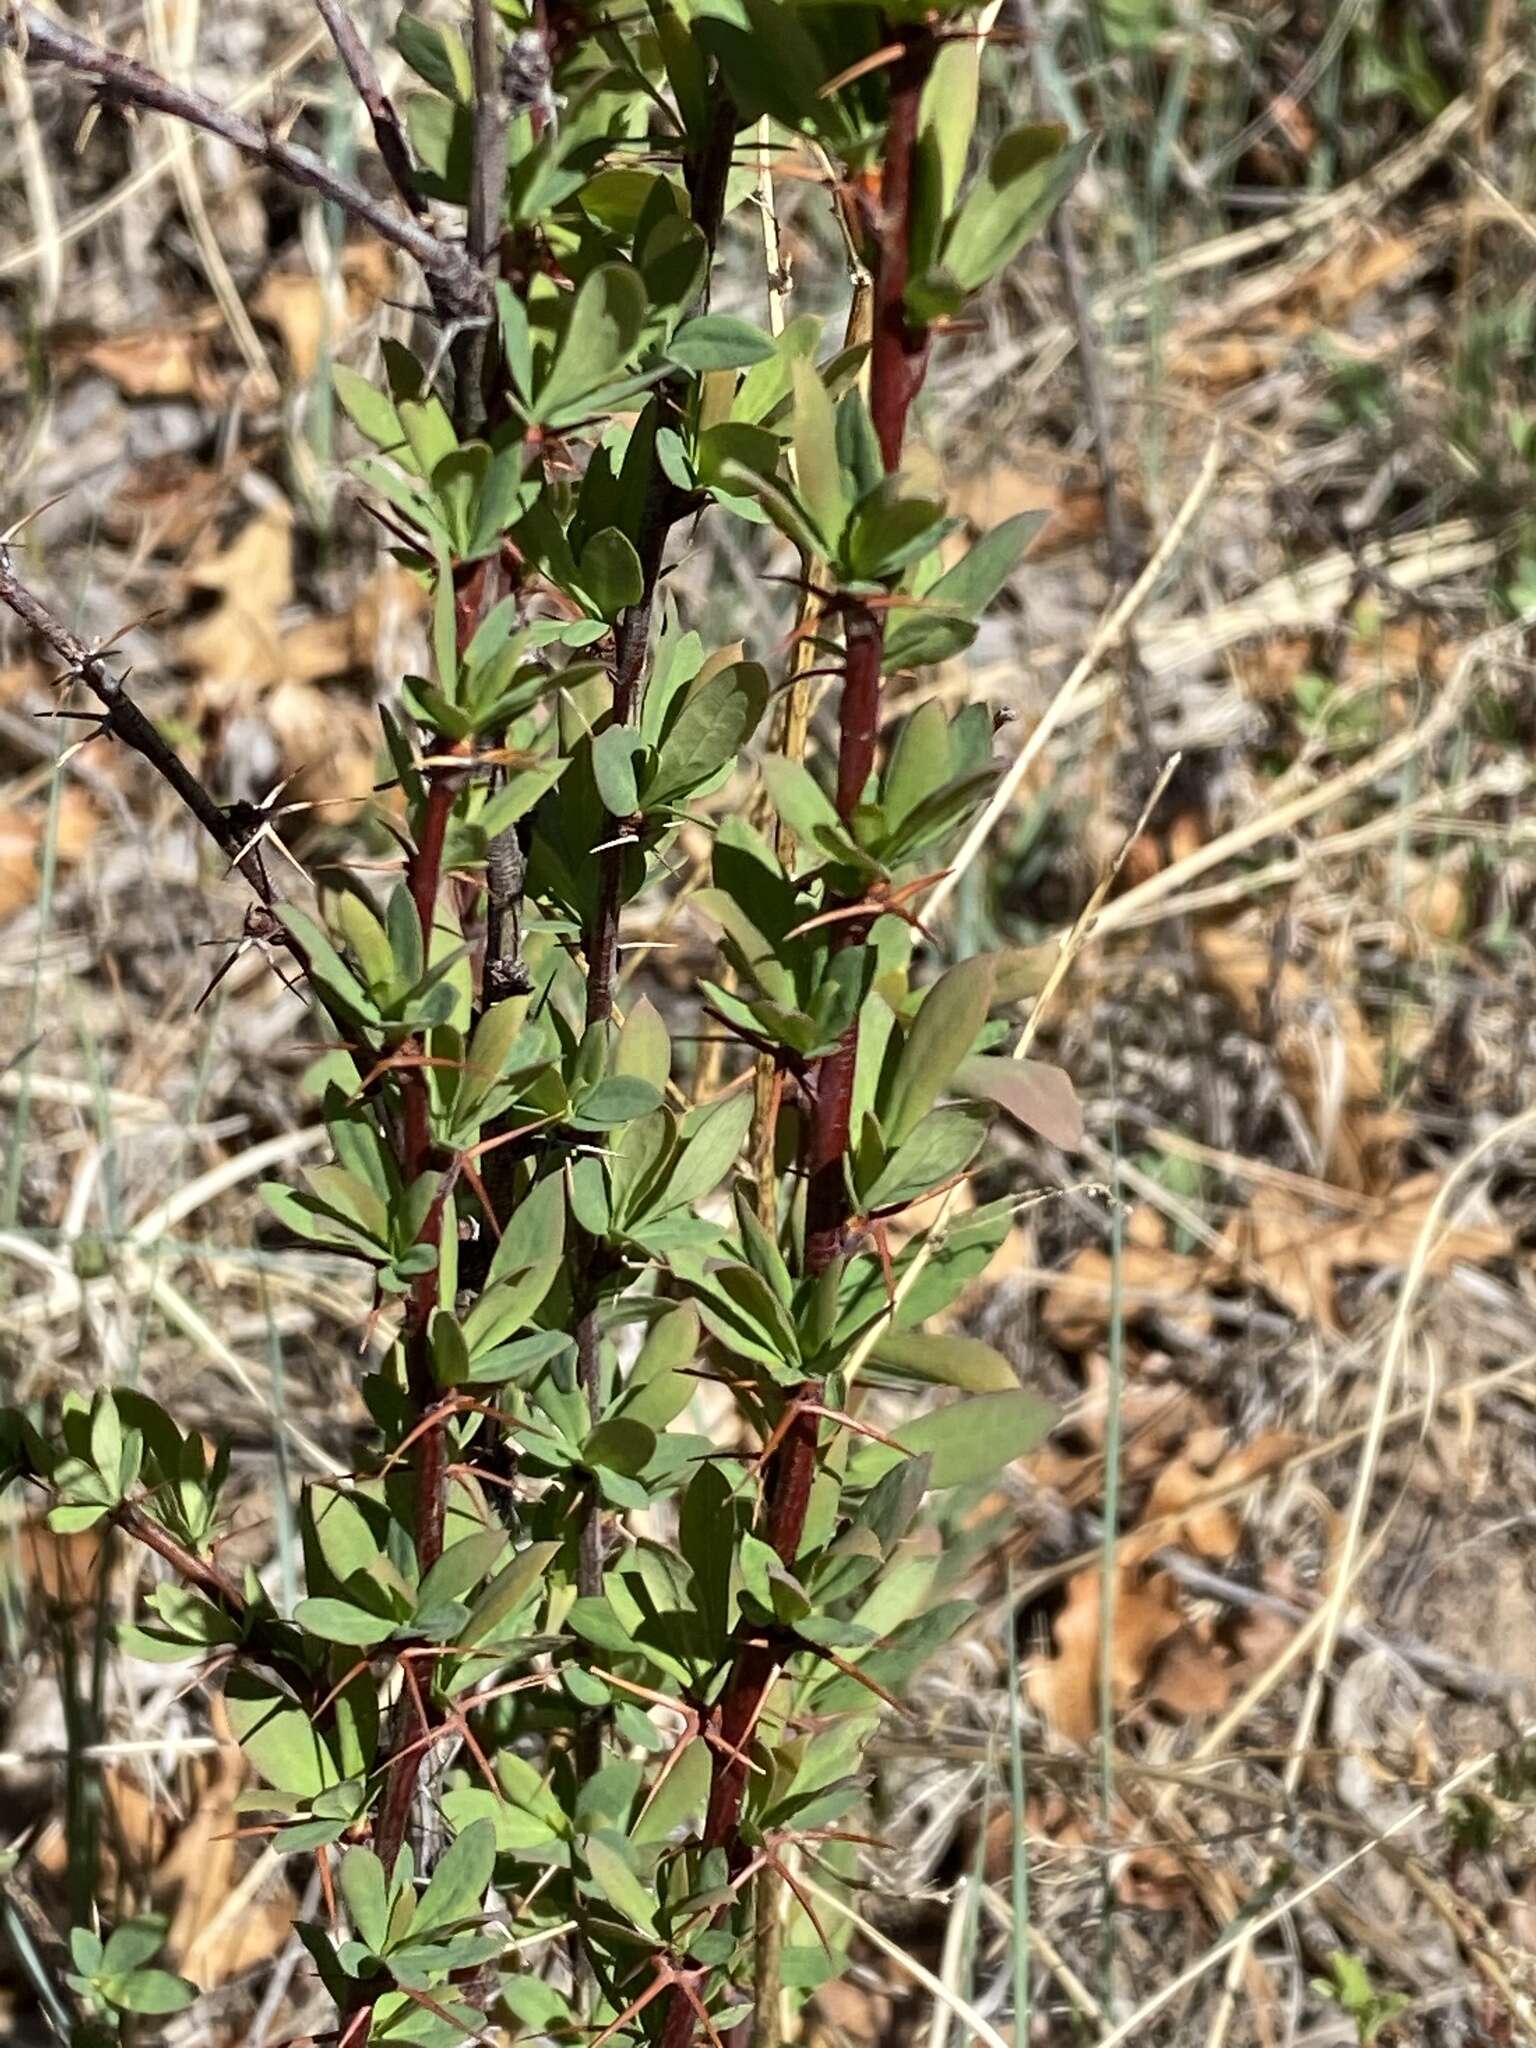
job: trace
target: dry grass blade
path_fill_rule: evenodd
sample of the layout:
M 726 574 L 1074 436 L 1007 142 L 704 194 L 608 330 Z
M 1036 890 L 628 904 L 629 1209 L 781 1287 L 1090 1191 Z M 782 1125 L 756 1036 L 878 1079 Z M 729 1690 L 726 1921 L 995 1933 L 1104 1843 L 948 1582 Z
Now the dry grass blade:
M 988 2048 L 1012 2048 L 1012 2044 L 966 2000 L 840 1897 L 829 1891 L 802 1871 L 799 1881 L 817 1903 L 836 1912 L 894 1964 L 900 1973 L 927 1991 L 953 2018 L 963 2023 Z
M 1495 650 L 1513 645 L 1528 628 L 1527 619 L 1482 633 L 1461 655 L 1454 672 L 1423 719 L 1355 763 L 1300 794 L 1261 812 L 1212 840 L 1129 891 L 1103 913 L 1096 930 L 1101 939 L 1157 916 L 1173 915 L 1177 905 L 1169 901 L 1185 886 L 1218 865 L 1294 828 L 1351 795 L 1376 785 L 1428 750 L 1455 725 L 1486 662 Z
M 1080 657 L 1001 779 L 989 802 L 966 836 L 948 871 L 928 900 L 925 914 L 933 919 L 987 843 L 1054 731 L 1068 717 L 1106 652 L 1113 647 L 1144 606 L 1179 553 L 1218 478 L 1223 442 L 1219 432 L 1210 440 L 1194 482 L 1143 571 L 1103 618 Z

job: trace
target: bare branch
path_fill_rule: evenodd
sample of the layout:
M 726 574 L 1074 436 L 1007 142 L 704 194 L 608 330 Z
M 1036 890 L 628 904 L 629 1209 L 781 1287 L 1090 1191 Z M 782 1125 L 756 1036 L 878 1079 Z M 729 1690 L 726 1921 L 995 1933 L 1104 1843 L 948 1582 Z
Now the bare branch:
M 250 883 L 264 904 L 271 906 L 278 896 L 239 806 L 222 807 L 129 696 L 122 681 L 95 650 L 64 626 L 14 574 L 9 548 L 0 543 L 0 601 L 61 659 L 70 675 L 83 682 L 103 707 L 99 730 L 122 741 L 151 764 Z
M 508 106 L 501 79 L 501 65 L 492 0 L 473 0 L 471 46 L 474 90 L 471 157 L 466 238 L 468 259 L 489 287 L 495 275 L 502 228 L 507 167 Z M 455 422 L 461 437 L 481 432 L 486 425 L 486 378 L 488 322 L 468 323 L 454 345 Z
M 496 254 L 500 237 L 506 180 L 508 107 L 502 87 L 496 32 L 496 14 L 491 0 L 472 0 L 472 62 L 475 97 L 471 179 L 467 235 L 469 259 L 484 272 Z
M 419 220 L 406 220 L 303 146 L 293 144 L 199 93 L 176 85 L 137 61 L 105 49 L 26 5 L 8 17 L 0 13 L 0 47 L 12 42 L 30 61 L 55 59 L 76 75 L 93 81 L 108 98 L 178 118 L 219 137 L 296 185 L 315 190 L 418 262 L 434 288 L 434 297 L 456 314 L 482 313 L 490 303 L 486 283 L 460 250 L 443 241 Z
M 369 116 L 379 153 L 394 186 L 411 214 L 420 222 L 428 222 L 428 207 L 417 187 L 410 149 L 396 108 L 384 88 L 371 53 L 340 0 L 316 0 L 319 11 L 352 84 Z

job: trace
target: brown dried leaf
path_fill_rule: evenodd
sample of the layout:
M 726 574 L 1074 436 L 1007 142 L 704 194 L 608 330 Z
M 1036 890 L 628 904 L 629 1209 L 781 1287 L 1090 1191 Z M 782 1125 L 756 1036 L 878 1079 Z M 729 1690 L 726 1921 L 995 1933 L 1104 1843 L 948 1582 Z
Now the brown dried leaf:
M 1098 484 L 1080 484 L 1059 478 L 1060 456 L 1053 450 L 1026 447 L 1012 450 L 990 469 L 957 482 L 950 489 L 951 507 L 984 531 L 1021 512 L 1046 512 L 1048 517 L 1029 543 L 1025 556 L 1036 560 L 1060 554 L 1098 538 L 1104 530 L 1103 500 Z M 1138 499 L 1122 480 L 1121 493 L 1131 517 L 1138 523 L 1146 517 Z
M 1241 1520 L 1231 1505 L 1218 1497 L 1228 1490 L 1245 1485 L 1284 1464 L 1306 1441 L 1295 1433 L 1274 1429 L 1262 1432 L 1249 1443 L 1226 1451 L 1226 1433 L 1217 1427 L 1193 1431 L 1180 1454 L 1160 1470 L 1143 1509 L 1140 1526 L 1125 1537 L 1120 1551 L 1127 1564 L 1142 1560 L 1161 1547 L 1177 1546 L 1207 1560 L 1220 1561 L 1233 1555 L 1241 1538 Z
M 1170 374 L 1177 382 L 1193 385 L 1206 392 L 1228 391 L 1252 381 L 1280 364 L 1293 346 L 1289 339 L 1272 335 L 1261 337 L 1235 332 L 1221 336 L 1192 338 L 1173 343 L 1166 362 Z
M 1319 1136 L 1327 1141 L 1326 1171 L 1337 1186 L 1362 1190 L 1384 1190 L 1395 1178 L 1395 1145 L 1405 1126 L 1397 1114 L 1381 1110 L 1384 1056 L 1352 995 L 1327 985 L 1326 975 L 1277 957 L 1268 937 L 1254 927 L 1210 926 L 1197 930 L 1194 950 L 1208 981 L 1229 1001 L 1250 1037 L 1271 1042 L 1290 1089 Z
M 249 1775 L 242 1754 L 231 1738 L 221 1702 L 215 1701 L 212 1718 L 221 1746 L 211 1757 L 200 1759 L 200 1791 L 193 1810 L 155 1871 L 152 1890 L 158 1904 L 173 1904 L 166 1943 L 175 1967 L 207 1992 L 269 1959 L 283 1947 L 291 1932 L 299 1903 L 280 1871 L 253 1876 L 248 1853 L 235 1836 L 240 1823 L 235 1801 Z
M 1203 1280 L 1203 1263 L 1189 1256 L 1129 1242 L 1122 1249 L 1119 1293 L 1126 1321 L 1151 1308 L 1171 1318 L 1194 1339 L 1210 1333 L 1211 1317 L 1195 1300 Z M 1113 1267 L 1109 1253 L 1092 1245 L 1079 1251 L 1054 1281 L 1042 1304 L 1042 1322 L 1047 1335 L 1065 1351 L 1082 1351 L 1103 1342 L 1110 1324 Z
M 279 614 L 292 598 L 292 517 L 286 505 L 268 505 L 244 526 L 227 549 L 188 570 L 187 581 L 194 587 L 221 593 L 221 603 L 182 629 L 178 637 L 179 658 L 207 682 L 221 686 L 225 704 L 239 689 L 262 688 L 282 679 L 284 668 Z
M 223 399 L 225 380 L 215 372 L 210 359 L 211 330 L 206 325 L 152 330 L 104 339 L 86 348 L 80 360 L 109 378 L 127 397 L 192 398 L 203 404 L 216 405 Z
M 1394 1194 L 1361 1216 L 1323 1215 L 1287 1187 L 1259 1187 L 1248 1209 L 1232 1219 L 1227 1235 L 1237 1250 L 1262 1272 L 1268 1290 L 1295 1314 L 1334 1334 L 1340 1328 L 1335 1297 L 1339 1272 L 1358 1267 L 1404 1268 L 1411 1260 L 1441 1185 L 1440 1176 L 1426 1173 L 1401 1184 Z M 1458 1260 L 1480 1265 L 1510 1253 L 1514 1243 L 1507 1227 L 1494 1223 L 1468 1223 L 1439 1228 L 1429 1248 L 1427 1271 L 1441 1276 Z
M 39 888 L 47 814 L 39 806 L 8 806 L 0 809 L 0 923 L 31 904 Z M 59 859 L 68 865 L 79 861 L 87 851 L 99 823 L 99 812 L 90 797 L 76 784 L 66 783 L 60 792 L 56 845 Z
M 268 274 L 250 302 L 251 311 L 274 327 L 282 339 L 295 382 L 307 383 L 314 377 L 326 345 L 330 323 L 326 301 L 326 290 L 319 280 L 307 273 L 274 270 Z
M 1301 275 L 1289 300 L 1325 326 L 1340 323 L 1362 297 L 1402 276 L 1419 258 L 1419 244 L 1407 237 L 1380 233 L 1372 229 L 1339 246 Z
M 1102 1573 L 1096 1569 L 1077 1574 L 1068 1583 L 1065 1603 L 1054 1624 L 1055 1654 L 1031 1667 L 1025 1678 L 1030 1699 L 1055 1733 L 1067 1741 L 1085 1745 L 1098 1726 L 1099 1654 Z M 1178 1633 L 1182 1625 L 1176 1583 L 1168 1572 L 1154 1572 L 1143 1580 L 1135 1573 L 1118 1569 L 1111 1650 L 1111 1695 L 1117 1710 L 1131 1703 L 1161 1646 Z
M 51 1530 L 44 1519 L 29 1519 L 21 1524 L 16 1534 L 15 1571 L 23 1595 L 74 1618 L 88 1612 L 97 1601 L 104 1550 L 100 1527 L 64 1535 Z
M 1161 1656 L 1146 1696 L 1149 1703 L 1180 1719 L 1204 1717 L 1224 1710 L 1233 1695 L 1240 1675 L 1237 1665 L 1215 1640 L 1208 1624 L 1186 1627 Z
M 868 1990 L 849 1977 L 835 1978 L 819 1988 L 813 2001 L 809 2042 L 812 2048 L 831 2048 L 831 2044 L 851 2044 L 851 2048 L 870 2048 L 887 2037 L 891 2016 L 891 2001 L 884 1993 Z
M 1143 1844 L 1125 1857 L 1117 1870 L 1114 1887 L 1117 1898 L 1125 1905 L 1153 1911 L 1181 1911 L 1191 1904 L 1193 1894 L 1190 1878 L 1185 1865 L 1173 1851 L 1156 1844 Z

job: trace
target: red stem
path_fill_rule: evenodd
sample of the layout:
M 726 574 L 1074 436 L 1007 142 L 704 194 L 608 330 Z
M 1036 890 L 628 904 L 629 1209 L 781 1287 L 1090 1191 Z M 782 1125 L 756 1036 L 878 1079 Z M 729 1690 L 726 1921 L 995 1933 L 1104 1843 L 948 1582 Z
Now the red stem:
M 903 297 L 910 271 L 911 210 L 921 96 L 934 54 L 931 35 L 921 28 L 904 31 L 904 52 L 892 69 L 888 128 L 873 256 L 874 304 L 870 392 L 871 412 L 887 472 L 900 465 L 908 415 L 923 380 L 929 338 L 908 320 Z M 836 1050 L 819 1062 L 808 1083 L 806 1273 L 819 1275 L 840 1255 L 849 1212 L 845 1174 L 858 1043 L 857 1018 Z M 856 604 L 845 611 L 845 661 L 840 713 L 837 808 L 844 822 L 850 822 L 876 764 L 884 635 L 884 613 Z M 793 1571 L 801 1543 L 816 1467 L 819 1419 L 803 1411 L 797 1414 L 763 1478 L 767 1536 L 785 1567 Z M 779 1669 L 770 1644 L 746 1644 L 738 1653 L 719 1708 L 719 1732 L 734 1751 L 746 1747 Z M 717 1750 L 703 1837 L 704 1851 L 726 1848 L 734 1874 L 747 1860 L 737 1832 L 748 1779 L 745 1763 Z M 659 2048 L 691 2048 L 698 2020 L 690 2000 L 674 1989 L 663 2023 Z M 841 945 L 863 942 L 868 922 L 850 918 L 835 928 Z M 809 1383 L 785 1396 L 793 1405 L 819 1391 Z
M 431 1706 L 415 1701 L 406 1687 L 395 1704 L 390 1741 L 391 1754 L 383 1805 L 375 1833 L 375 1851 L 389 1871 L 403 1843 L 432 1725 Z M 446 837 L 461 777 L 456 769 L 432 769 L 415 849 L 408 863 L 408 884 L 419 921 L 424 962 L 430 960 Z M 419 1570 L 425 1574 L 442 1554 L 446 1504 L 447 1458 L 446 1422 L 423 1430 L 411 1455 L 415 1484 L 415 1544 Z M 430 1323 L 439 1299 L 439 1270 L 435 1268 L 417 1278 L 409 1297 L 403 1334 L 409 1395 L 419 1414 L 427 1413 L 438 1399 L 431 1352 Z M 406 1070 L 401 1077 L 403 1120 L 401 1169 L 407 1186 L 431 1168 L 433 1155 L 427 1082 L 422 1070 Z M 456 593 L 456 640 L 461 654 L 496 594 L 490 559 L 473 564 L 460 578 Z M 446 1179 L 429 1207 L 418 1241 L 438 1246 L 449 1187 Z
M 904 298 L 910 275 L 913 184 L 922 93 L 935 54 L 930 31 L 920 27 L 905 32 L 903 54 L 892 67 L 890 104 L 879 202 L 878 255 L 873 282 L 873 324 L 870 370 L 870 409 L 885 466 L 892 473 L 900 466 L 909 411 L 924 380 L 928 349 L 928 330 L 909 321 Z

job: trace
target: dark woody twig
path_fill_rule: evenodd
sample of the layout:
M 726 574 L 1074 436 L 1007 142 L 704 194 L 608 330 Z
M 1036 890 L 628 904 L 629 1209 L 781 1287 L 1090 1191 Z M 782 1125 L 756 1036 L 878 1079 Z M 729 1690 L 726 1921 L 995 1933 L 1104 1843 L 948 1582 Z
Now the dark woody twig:
M 487 281 L 494 279 L 501 237 L 506 176 L 508 116 L 492 0 L 473 0 L 471 50 L 474 96 L 469 201 L 466 228 L 467 254 L 472 267 Z M 453 343 L 456 424 L 462 437 L 480 432 L 485 425 L 488 328 L 484 321 L 471 322 Z
M 293 1627 L 268 1613 L 252 1614 L 241 1588 L 220 1568 L 186 1547 L 169 1531 L 133 1503 L 123 1503 L 112 1515 L 113 1522 L 128 1536 L 164 1559 L 186 1585 L 196 1588 L 245 1632 L 249 1645 L 301 1700 L 311 1697 L 314 1680 L 297 1652 L 300 1639 Z
M 83 682 L 103 707 L 99 731 L 118 739 L 140 754 L 170 787 L 248 881 L 264 905 L 271 908 L 279 894 L 267 872 L 258 845 L 252 844 L 248 824 L 236 807 L 222 807 L 128 695 L 121 680 L 96 651 L 65 627 L 15 575 L 9 549 L 0 543 L 0 601 L 63 661 L 69 674 Z
M 414 218 L 425 224 L 429 220 L 427 205 L 417 187 L 410 149 L 397 110 L 384 88 L 371 53 L 340 0 L 316 0 L 319 11 L 355 91 L 369 115 L 378 151 L 396 191 Z
M 103 48 L 31 7 L 23 6 L 10 16 L 0 12 L 0 46 L 13 45 L 30 60 L 57 60 L 74 74 L 92 81 L 111 99 L 178 118 L 219 137 L 296 185 L 315 190 L 418 262 L 439 299 L 463 316 L 483 314 L 490 304 L 486 282 L 460 250 L 444 242 L 419 220 L 406 220 L 303 146 L 294 144 L 199 93 L 177 85 L 137 61 Z
M 502 85 L 495 12 L 490 0 L 473 0 L 471 46 L 475 99 L 471 176 L 467 225 L 467 244 L 470 261 L 483 271 L 488 268 L 497 252 L 501 233 L 506 167 L 508 108 Z

